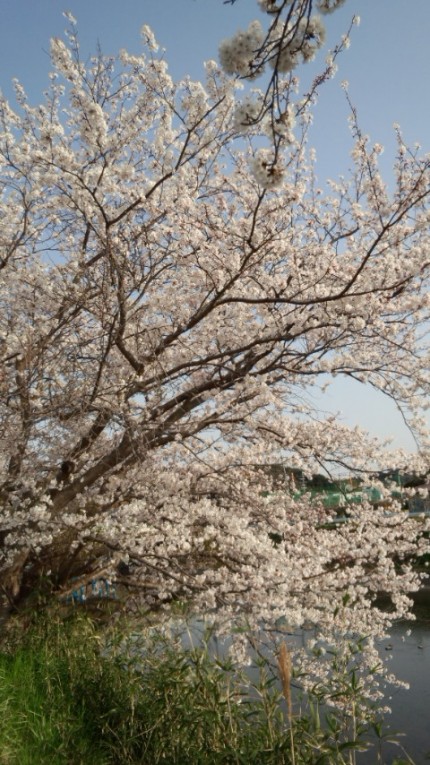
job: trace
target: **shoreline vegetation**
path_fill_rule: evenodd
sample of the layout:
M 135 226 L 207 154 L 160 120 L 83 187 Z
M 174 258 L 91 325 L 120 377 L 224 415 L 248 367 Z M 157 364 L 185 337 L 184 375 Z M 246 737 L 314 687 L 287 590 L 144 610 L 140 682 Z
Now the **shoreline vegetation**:
M 354 765 L 358 751 L 374 751 L 374 762 L 383 763 L 383 745 L 386 734 L 383 716 L 367 702 L 368 714 L 364 718 L 357 713 L 362 700 L 359 679 L 354 672 L 345 675 L 336 692 L 349 697 L 350 715 L 327 706 L 322 687 L 300 695 L 287 639 L 271 657 L 256 653 L 251 675 L 226 656 L 221 657 L 211 652 L 209 632 L 196 646 L 191 639 L 184 643 L 175 631 L 115 621 L 105 610 L 103 617 L 80 608 L 60 608 L 38 617 L 32 615 L 26 626 L 21 619 L 10 623 L 0 645 L 0 765 L 59 765 L 67 762 L 76 765 L 189 765 Z M 412 762 L 399 746 L 399 758 L 389 761 L 398 765 Z
M 343 663 L 335 653 L 327 658 L 323 643 L 312 650 L 328 666 L 327 684 L 308 682 L 289 647 L 289 638 L 273 646 L 272 653 L 254 651 L 252 673 L 227 655 L 213 654 L 209 632 L 200 642 L 184 644 L 177 633 L 166 631 L 158 622 L 162 615 L 155 613 L 139 619 L 122 615 L 122 598 L 107 579 L 90 581 L 90 590 L 79 597 L 81 586 L 53 606 L 39 592 L 42 614 L 36 604 L 28 611 L 9 613 L 0 640 L 0 765 L 128 765 L 325 765 L 356 765 L 372 762 L 384 764 L 385 741 L 398 744 L 399 757 L 389 759 L 390 765 L 414 763 L 400 746 L 400 738 L 394 742 L 381 703 L 366 696 L 360 673 L 360 655 L 367 639 L 353 636 L 348 659 Z M 358 503 L 361 484 L 349 485 L 326 481 L 318 474 L 309 479 L 295 475 L 295 489 L 311 493 L 315 502 L 339 492 Z M 430 617 L 430 585 L 427 577 L 418 591 L 410 594 L 416 612 Z M 375 605 L 383 610 L 390 607 L 390 596 L 381 592 Z M 342 505 L 330 528 L 349 520 Z M 428 557 L 427 553 L 415 562 L 424 573 Z M 418 479 L 412 487 L 397 486 L 413 490 L 425 479 Z M 275 535 L 271 538 L 275 548 L 281 541 Z M 291 487 L 291 474 L 282 475 Z M 279 474 L 273 479 L 279 486 Z M 403 510 L 412 511 L 402 502 Z

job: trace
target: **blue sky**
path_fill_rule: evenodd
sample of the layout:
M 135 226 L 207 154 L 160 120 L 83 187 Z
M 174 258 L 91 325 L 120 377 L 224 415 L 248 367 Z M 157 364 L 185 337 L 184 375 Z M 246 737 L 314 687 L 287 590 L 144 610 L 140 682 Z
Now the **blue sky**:
M 333 46 L 347 28 L 354 13 L 361 17 L 361 25 L 353 29 L 351 48 L 339 59 L 339 71 L 336 79 L 324 87 L 317 105 L 311 139 L 317 150 L 319 183 L 348 171 L 351 144 L 347 123 L 348 111 L 340 84 L 345 79 L 349 81 L 351 97 L 358 111 L 363 131 L 386 147 L 381 163 L 389 179 L 394 147 L 392 123 L 399 123 L 409 143 L 419 142 L 430 152 L 430 52 L 429 48 L 430 0 L 347 0 L 342 8 L 327 19 L 328 47 Z M 217 0 L 0 0 L 0 87 L 8 97 L 12 97 L 11 78 L 18 77 L 33 102 L 37 102 L 48 83 L 50 36 L 62 36 L 66 22 L 61 12 L 68 9 L 77 18 L 83 56 L 95 52 L 98 42 L 105 53 L 115 53 L 121 48 L 138 51 L 140 46 L 139 30 L 144 23 L 151 26 L 163 48 L 173 76 L 179 78 L 186 74 L 199 79 L 203 72 L 202 61 L 216 57 L 219 42 L 258 15 L 256 0 L 239 0 L 232 6 Z M 413 444 L 393 404 L 355 384 L 336 382 L 332 392 L 321 402 L 325 409 L 342 410 L 346 422 L 361 425 L 377 436 L 394 435 L 394 444 L 412 449 Z M 318 71 L 318 63 L 302 69 L 303 76 L 308 78 Z

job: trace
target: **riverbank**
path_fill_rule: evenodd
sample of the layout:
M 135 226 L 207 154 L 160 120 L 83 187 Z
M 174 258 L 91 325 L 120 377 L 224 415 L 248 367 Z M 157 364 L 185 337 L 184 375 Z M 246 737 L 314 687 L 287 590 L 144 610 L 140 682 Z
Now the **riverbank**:
M 63 614 L 36 622 L 30 630 L 12 633 L 0 652 L 0 762 L 4 765 L 67 765 L 186 765 L 291 765 L 293 750 L 296 765 L 310 765 L 326 754 L 331 765 L 345 765 L 343 747 L 351 738 L 348 719 L 332 713 L 330 728 L 320 724 L 319 714 L 290 706 L 291 668 L 286 647 L 280 685 L 275 684 L 266 661 L 260 659 L 251 673 L 240 670 L 226 655 L 212 655 L 206 641 L 193 641 L 186 647 L 164 630 L 138 630 L 122 632 L 120 626 L 100 631 L 91 620 L 78 611 L 64 619 Z M 356 691 L 352 685 L 349 691 L 353 702 Z M 271 663 L 276 665 L 276 656 L 271 655 Z
M 160 634 L 132 636 L 131 651 L 127 647 L 131 637 L 116 629 L 102 636 L 88 619 L 76 615 L 68 620 L 39 621 L 26 635 L 19 635 L 0 651 L 0 761 L 3 765 L 68 765 L 189 765 L 289 765 L 291 740 L 279 700 L 281 695 L 268 683 L 259 683 L 258 698 L 251 697 L 245 676 L 226 660 L 219 662 L 210 657 L 205 645 L 186 650 Z M 297 724 L 297 752 L 310 749 L 306 741 L 300 741 L 300 728 Z M 298 758 L 297 764 L 311 760 Z
M 295 696 L 292 682 L 291 718 L 288 711 L 288 682 L 276 672 L 277 660 L 274 653 L 267 657 L 276 675 L 272 676 L 262 657 L 245 674 L 228 658 L 228 642 L 206 642 L 200 621 L 190 625 L 182 643 L 173 632 L 145 628 L 139 623 L 121 629 L 120 621 L 113 627 L 97 625 L 79 608 L 40 619 L 25 633 L 18 623 L 0 650 L 0 765 L 62 765 L 71 762 L 75 765 L 182 765 L 290 765 L 293 744 L 297 765 L 314 763 L 324 751 L 331 752 L 330 764 L 341 765 L 346 762 L 339 744 L 348 740 L 348 731 L 339 727 L 342 716 L 330 718 L 338 725 L 336 736 L 323 725 L 327 709 L 321 696 L 317 718 L 301 705 L 300 696 Z M 399 741 L 417 765 L 423 765 L 429 744 L 427 711 L 430 706 L 430 609 L 428 601 L 430 589 L 427 585 L 415 607 L 417 621 L 393 625 L 389 639 L 379 645 L 380 658 L 400 679 L 410 683 L 410 691 L 395 687 L 383 701 L 394 711 L 383 720 L 383 732 L 402 731 L 404 735 Z M 383 764 L 405 762 L 400 747 L 383 743 Z M 379 745 L 374 738 L 372 748 L 366 753 L 355 752 L 357 765 L 375 765 Z M 310 634 L 284 636 L 290 648 L 295 640 L 305 644 Z M 371 727 L 362 730 L 361 743 L 372 739 Z M 356 689 L 351 686 L 348 691 L 354 704 Z

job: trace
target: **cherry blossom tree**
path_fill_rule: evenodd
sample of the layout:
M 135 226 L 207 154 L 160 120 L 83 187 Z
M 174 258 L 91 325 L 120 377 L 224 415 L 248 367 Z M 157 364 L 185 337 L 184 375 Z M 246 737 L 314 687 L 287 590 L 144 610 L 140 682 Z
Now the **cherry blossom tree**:
M 380 634 L 389 619 L 409 612 L 409 594 L 421 581 L 410 564 L 411 557 L 426 549 L 425 525 L 393 505 L 391 514 L 363 503 L 350 509 L 350 522 L 333 526 L 331 513 L 289 484 L 274 489 L 267 466 L 278 463 L 310 473 L 320 469 L 368 472 L 389 464 L 389 457 L 375 441 L 314 410 L 308 389 L 336 375 L 351 377 L 391 396 L 406 415 L 422 448 L 416 455 L 395 455 L 396 464 L 421 472 L 428 469 L 428 445 L 418 417 L 429 388 L 427 333 L 429 307 L 429 159 L 406 147 L 399 130 L 394 189 L 389 191 L 378 170 L 379 145 L 371 145 L 352 114 L 353 171 L 323 195 L 315 179 L 312 154 L 305 145 L 311 101 L 295 111 L 296 124 L 275 183 L 251 127 L 245 138 L 237 139 L 236 81 L 211 60 L 206 65 L 207 82 L 173 81 L 149 28 L 142 28 L 143 52 L 82 61 L 72 18 L 68 44 L 53 39 L 51 84 L 41 105 L 31 106 L 20 83 L 16 83 L 17 110 L 1 98 L 0 417 L 1 587 L 4 604 L 13 609 L 46 591 L 62 598 L 94 578 L 109 577 L 133 600 L 151 608 L 166 607 L 177 599 L 191 600 L 198 611 L 216 610 L 227 621 L 246 616 L 250 624 L 285 617 L 289 625 L 318 624 L 325 638 L 341 633 Z M 376 608 L 379 592 L 391 594 L 392 614 Z

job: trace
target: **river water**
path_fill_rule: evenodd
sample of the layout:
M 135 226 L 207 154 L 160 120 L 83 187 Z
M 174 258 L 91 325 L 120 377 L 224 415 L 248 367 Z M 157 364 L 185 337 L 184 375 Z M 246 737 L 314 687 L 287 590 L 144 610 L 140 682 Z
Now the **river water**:
M 389 743 L 385 741 L 382 748 L 382 765 L 391 765 L 403 756 L 403 762 L 408 762 L 404 753 L 408 754 L 414 765 L 428 765 L 430 761 L 430 607 L 428 606 L 418 614 L 416 621 L 394 625 L 391 630 L 390 639 L 380 642 L 378 647 L 382 659 L 388 662 L 390 671 L 410 685 L 409 689 L 390 687 L 388 696 L 384 700 L 384 705 L 391 707 L 392 712 L 385 717 L 384 733 L 392 732 L 398 734 L 396 738 L 401 746 Z M 376 743 L 368 752 L 357 754 L 357 765 L 376 765 L 381 762 L 378 758 Z M 195 622 L 191 630 L 191 641 L 195 644 L 201 636 L 202 622 Z M 219 654 L 227 650 L 229 641 L 218 642 L 212 638 L 214 651 Z M 295 639 L 301 642 L 304 637 L 296 635 Z M 250 673 L 251 679 L 255 679 L 251 668 Z M 187 637 L 184 644 L 188 643 Z
M 430 762 L 430 619 L 419 619 L 415 622 L 405 625 L 397 625 L 392 628 L 390 640 L 380 644 L 381 656 L 390 657 L 390 669 L 401 679 L 409 683 L 410 689 L 391 689 L 391 699 L 387 699 L 387 704 L 392 708 L 392 714 L 387 717 L 387 725 L 394 731 L 400 731 L 404 733 L 400 740 L 404 748 L 416 765 L 423 765 Z M 401 753 L 401 749 L 385 743 L 383 763 L 390 765 Z M 364 765 L 375 765 L 377 759 L 373 754 L 369 760 L 369 755 L 363 755 L 357 760 Z M 407 627 L 411 629 L 411 635 L 404 635 Z

